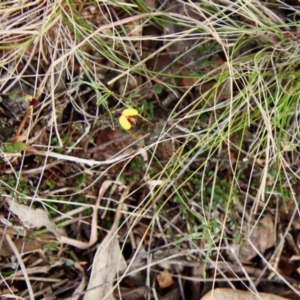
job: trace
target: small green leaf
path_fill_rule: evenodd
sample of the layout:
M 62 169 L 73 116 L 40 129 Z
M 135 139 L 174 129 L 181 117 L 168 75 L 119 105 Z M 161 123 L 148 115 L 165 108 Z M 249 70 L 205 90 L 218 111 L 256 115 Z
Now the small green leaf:
M 75 261 L 74 266 L 75 268 L 80 270 L 81 268 L 80 264 L 76 262 Z
M 74 262 L 72 260 L 68 259 L 67 258 L 65 262 L 66 266 L 73 266 L 74 264 Z
M 11 100 L 15 100 L 17 98 L 17 94 L 13 92 L 8 95 L 8 96 Z
M 16 152 L 17 151 L 22 151 L 26 150 L 26 144 L 22 142 L 16 142 L 12 144 Z
M 26 150 L 26 144 L 22 142 L 17 142 L 13 143 L 9 143 L 1 145 L 0 148 L 3 152 L 11 153 L 18 152 Z
M 158 85 L 154 87 L 154 92 L 159 95 L 160 94 L 162 93 L 162 87 Z

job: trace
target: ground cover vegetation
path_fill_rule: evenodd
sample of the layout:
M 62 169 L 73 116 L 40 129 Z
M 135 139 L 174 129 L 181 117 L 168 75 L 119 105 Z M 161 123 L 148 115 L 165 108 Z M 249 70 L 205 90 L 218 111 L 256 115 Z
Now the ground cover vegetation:
M 0 197 L 1 239 L 0 243 L 1 299 L 204 299 L 206 293 L 217 288 L 238 289 L 240 299 L 246 300 L 245 292 L 279 295 L 287 299 L 299 299 L 299 158 L 300 129 L 299 124 L 300 57 L 299 36 L 300 4 L 296 1 L 221 0 L 179 1 L 142 0 L 130 1 L 11 0 L 0 2 Z

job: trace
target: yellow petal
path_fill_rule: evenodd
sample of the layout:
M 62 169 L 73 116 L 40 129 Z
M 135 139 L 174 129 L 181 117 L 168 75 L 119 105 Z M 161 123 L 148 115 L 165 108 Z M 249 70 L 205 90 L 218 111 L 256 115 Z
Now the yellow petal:
M 119 118 L 119 122 L 122 128 L 126 130 L 129 130 L 131 127 L 131 123 L 130 123 L 125 115 L 121 115 Z
M 125 109 L 122 113 L 122 115 L 126 117 L 129 116 L 134 116 L 138 115 L 138 111 L 136 109 L 130 108 L 129 109 Z
M 33 96 L 28 94 L 27 94 L 26 93 L 24 97 L 25 99 L 29 104 L 32 100 L 33 98 Z

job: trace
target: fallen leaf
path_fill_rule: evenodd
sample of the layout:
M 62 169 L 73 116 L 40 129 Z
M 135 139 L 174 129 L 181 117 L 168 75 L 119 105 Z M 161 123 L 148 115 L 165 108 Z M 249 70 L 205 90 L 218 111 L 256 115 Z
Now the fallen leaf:
M 172 275 L 168 270 L 164 270 L 164 271 L 156 275 L 156 279 L 160 288 L 164 289 L 169 287 L 173 285 L 174 283 L 174 281 Z
M 121 287 L 121 288 L 115 291 L 114 294 L 114 295 L 116 299 L 125 300 L 136 300 L 147 299 L 147 296 L 149 292 L 147 288 L 148 287 L 141 287 L 130 289 L 125 289 Z
M 14 143 L 13 144 L 18 151 L 19 146 L 17 145 L 19 144 L 16 143 L 21 143 L 20 145 L 22 145 L 21 147 L 20 151 L 25 150 L 26 150 L 26 146 L 24 143 L 22 143 L 21 142 L 27 141 L 25 140 L 27 140 L 27 136 L 25 135 L 17 135 L 19 136 L 15 136 L 10 140 Z M 25 145 L 25 147 L 23 146 L 22 144 L 24 144 Z
M 255 293 L 248 291 L 244 291 L 229 289 L 226 288 L 222 289 L 218 288 L 209 292 L 203 297 L 202 296 L 201 300 L 222 300 L 226 299 L 235 300 L 255 300 L 259 299 L 264 300 L 288 300 L 287 298 L 283 298 L 272 294 L 262 293 L 255 294 Z
M 174 288 L 172 288 L 169 292 L 164 295 L 162 295 L 164 296 L 158 299 L 162 300 L 178 300 L 182 299 L 181 297 L 181 293 L 178 287 Z
M 116 215 L 113 226 L 98 248 L 95 254 L 93 261 L 92 269 L 90 279 L 87 290 L 85 292 L 84 300 L 88 300 L 103 299 L 110 300 L 115 299 L 113 295 L 113 283 L 115 278 L 117 274 L 125 270 L 127 266 L 127 264 L 123 256 L 119 245 L 117 232 L 121 215 L 121 210 L 125 196 L 128 194 L 129 189 L 125 189 L 123 193 L 116 212 Z
M 242 247 L 238 244 L 233 244 L 232 247 L 238 254 L 239 259 L 243 262 L 248 262 L 252 259 L 258 254 L 257 250 L 262 254 L 268 249 L 274 246 L 276 242 L 275 231 L 274 224 L 272 216 L 267 214 L 260 220 L 254 229 L 250 233 L 250 229 L 245 229 L 246 233 L 245 232 L 246 237 L 249 236 Z M 252 247 L 251 245 L 252 244 L 256 247 Z
M 290 259 L 286 257 L 282 256 L 281 256 L 279 260 L 278 266 L 277 270 L 278 270 L 280 274 L 284 275 L 285 277 L 293 275 L 291 274 L 296 271 L 296 267 Z
M 44 244 L 36 239 L 30 238 L 26 237 L 28 238 L 18 238 L 14 239 L 14 243 L 16 247 L 20 253 L 24 253 L 34 251 L 42 248 L 43 245 Z M 3 241 L 0 248 L 0 256 L 9 257 L 13 255 L 15 255 L 14 254 L 8 242 L 7 241 L 5 236 L 2 237 L 0 236 L 1 241 L 3 237 Z
M 115 232 L 110 231 L 106 237 L 98 248 L 94 257 L 92 270 L 90 279 L 86 293 L 83 300 L 106 299 L 115 299 L 112 294 L 113 290 L 113 282 L 117 273 L 121 272 L 125 270 L 127 266 L 126 262 L 122 255 L 117 237 Z
M 273 217 L 269 214 L 267 214 L 260 220 L 256 226 L 251 234 L 250 239 L 260 252 L 263 253 L 268 249 L 274 246 L 276 242 L 275 231 Z
M 48 215 L 46 211 L 41 209 L 34 209 L 31 207 L 21 204 L 16 201 L 6 198 L 6 202 L 9 204 L 11 212 L 18 216 L 18 217 L 22 222 L 24 227 L 29 229 L 32 228 L 38 228 L 38 229 L 44 226 L 45 227 L 51 232 L 55 235 L 58 240 L 60 239 L 60 234 L 54 222 L 50 220 Z

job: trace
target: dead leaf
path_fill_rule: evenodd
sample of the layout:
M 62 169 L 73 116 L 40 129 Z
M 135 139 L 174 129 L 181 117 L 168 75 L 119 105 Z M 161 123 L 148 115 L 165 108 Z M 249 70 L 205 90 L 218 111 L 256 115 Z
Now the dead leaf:
M 18 217 L 22 222 L 24 227 L 27 228 L 38 228 L 45 227 L 51 232 L 55 235 L 58 240 L 60 239 L 60 234 L 54 222 L 51 221 L 48 216 L 47 212 L 41 209 L 34 209 L 30 207 L 20 204 L 16 201 L 6 198 L 5 201 L 9 204 L 11 212 L 18 216 Z
M 18 142 L 22 142 L 26 141 L 27 137 L 26 135 L 16 135 L 18 136 L 14 136 L 11 140 L 13 143 Z
M 24 278 L 24 280 L 26 283 L 29 296 L 30 299 L 34 299 L 34 294 L 31 283 L 29 279 L 28 273 L 23 260 L 16 246 L 11 238 L 12 237 L 8 234 L 6 234 L 5 237 L 16 258 L 22 271 Z
M 285 202 L 283 202 L 280 206 L 279 211 L 279 215 L 281 219 L 281 220 L 285 221 L 289 221 L 292 217 L 294 213 L 294 210 L 297 209 L 297 206 L 293 200 L 289 200 Z
M 178 273 L 182 272 L 184 267 L 184 262 L 183 264 L 184 259 L 183 256 L 178 255 L 178 252 L 175 250 L 171 250 L 167 249 L 165 250 L 160 250 L 156 251 L 153 255 L 153 262 L 156 262 L 158 266 L 162 268 L 167 270 L 171 270 L 171 271 L 175 269 Z M 174 259 L 170 259 L 170 256 L 173 256 L 174 254 Z
M 252 242 L 257 248 L 261 253 L 263 253 L 268 249 L 274 246 L 276 242 L 274 224 L 272 216 L 269 214 L 267 214 L 260 220 L 251 234 L 250 238 Z
M 76 154 L 79 155 L 84 155 L 84 153 L 92 153 L 94 159 L 99 160 L 106 160 L 109 158 L 115 157 L 117 154 L 128 149 L 138 149 L 142 148 L 144 144 L 142 136 L 138 135 L 134 137 L 128 133 L 126 133 L 122 130 L 113 130 L 109 128 L 101 129 L 101 130 L 97 131 L 96 136 L 96 146 L 85 150 L 81 153 Z
M 260 253 L 264 253 L 268 249 L 274 246 L 276 242 L 275 231 L 273 219 L 271 216 L 267 214 L 262 218 L 251 232 L 249 229 L 246 229 L 246 236 L 249 236 L 248 240 L 252 241 L 250 242 L 246 241 L 243 246 L 236 244 L 233 245 L 233 248 L 238 254 L 239 259 L 243 262 L 248 262 L 255 257 L 259 253 L 253 248 L 256 248 Z M 251 245 L 252 244 L 256 247 L 252 247 Z
M 203 274 L 203 264 L 199 264 L 192 267 L 192 277 L 195 278 L 191 283 L 191 296 L 190 300 L 198 300 L 201 294 L 201 280 L 196 280 L 196 277 L 197 278 L 201 278 L 201 277 Z
M 145 287 L 141 287 L 130 289 L 125 289 L 121 287 L 120 289 L 114 291 L 114 297 L 115 295 L 116 299 L 125 300 L 142 300 L 147 299 L 148 289 Z
M 168 270 L 164 270 L 164 271 L 156 275 L 156 279 L 160 288 L 164 289 L 169 287 L 173 285 L 174 283 L 174 282 L 173 278 L 171 274 Z
M 182 299 L 181 296 L 181 295 L 180 291 L 178 287 L 174 288 L 172 288 L 168 293 L 164 295 L 159 298 L 161 300 L 178 300 Z
M 278 264 L 278 268 L 277 268 L 280 274 L 284 275 L 285 277 L 290 276 L 291 276 L 292 273 L 296 271 L 296 268 L 292 261 L 288 258 L 287 257 L 281 256 Z
M 90 280 L 87 289 L 85 293 L 84 300 L 105 299 L 110 300 L 115 299 L 113 295 L 113 282 L 117 274 L 125 270 L 127 266 L 126 262 L 121 252 L 118 240 L 117 232 L 121 215 L 121 208 L 122 208 L 124 199 L 130 190 L 127 187 L 123 193 L 116 212 L 116 215 L 113 226 L 98 248 L 94 256 Z
M 286 298 L 282 298 L 282 297 L 271 294 L 264 293 L 260 293 L 256 294 L 252 292 L 229 289 L 226 288 L 222 289 L 219 288 L 212 291 L 208 292 L 205 296 L 200 299 L 203 300 L 222 300 L 226 299 L 235 300 L 254 300 L 258 299 L 265 300 L 289 300 Z
M 16 247 L 20 253 L 24 253 L 34 251 L 40 249 L 43 245 L 43 243 L 35 239 L 29 238 L 18 238 L 13 240 Z M 14 254 L 6 239 L 5 235 L 3 238 L 3 243 L 1 244 L 0 251 L 0 256 L 10 257 L 10 256 L 14 255 Z
M 113 290 L 113 282 L 117 273 L 121 272 L 125 270 L 127 266 L 126 262 L 122 255 L 117 237 L 115 232 L 110 231 L 106 237 L 98 248 L 96 253 L 94 257 L 92 271 L 91 276 L 85 296 L 83 300 L 104 299 L 115 299 L 112 294 Z

